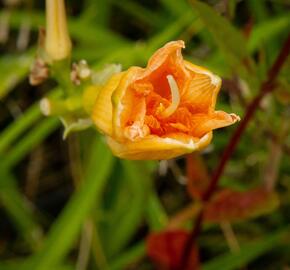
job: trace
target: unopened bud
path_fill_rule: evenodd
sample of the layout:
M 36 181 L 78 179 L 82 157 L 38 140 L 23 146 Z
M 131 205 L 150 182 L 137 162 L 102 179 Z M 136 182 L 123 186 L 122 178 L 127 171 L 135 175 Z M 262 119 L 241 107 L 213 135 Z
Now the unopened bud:
M 65 7 L 64 0 L 46 0 L 46 33 L 45 46 L 45 50 L 49 58 L 53 61 L 57 61 L 62 60 L 69 57 L 71 50 L 71 46 L 72 48 L 71 42 L 68 31 L 66 17 Z

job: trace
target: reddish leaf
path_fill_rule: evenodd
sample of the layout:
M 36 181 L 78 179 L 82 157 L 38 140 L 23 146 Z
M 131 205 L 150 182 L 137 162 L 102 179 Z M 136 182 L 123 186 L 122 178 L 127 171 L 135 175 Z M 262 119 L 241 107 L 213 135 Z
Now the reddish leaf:
M 201 156 L 197 153 L 191 153 L 193 154 L 189 154 L 186 156 L 187 176 L 188 181 L 187 185 L 187 189 L 189 193 L 192 197 L 196 199 L 200 199 L 201 198 L 209 183 L 209 176 L 207 170 L 207 169 Z
M 205 210 L 204 219 L 209 222 L 220 222 L 224 221 L 233 222 L 240 221 L 249 218 L 256 217 L 260 215 L 268 213 L 272 211 L 278 207 L 279 201 L 276 193 L 267 191 L 263 188 L 258 188 L 244 192 L 235 191 L 231 190 L 223 190 L 217 193 L 211 201 L 206 205 Z
M 156 233 L 152 233 L 148 236 L 146 244 L 148 256 L 153 260 L 156 265 L 157 269 L 167 270 L 176 270 L 180 269 L 181 261 L 184 247 L 189 236 L 189 233 L 183 230 L 177 230 L 173 231 L 168 231 Z M 196 248 L 191 251 L 189 264 L 186 270 L 195 270 L 199 269 L 199 260 L 197 248 Z

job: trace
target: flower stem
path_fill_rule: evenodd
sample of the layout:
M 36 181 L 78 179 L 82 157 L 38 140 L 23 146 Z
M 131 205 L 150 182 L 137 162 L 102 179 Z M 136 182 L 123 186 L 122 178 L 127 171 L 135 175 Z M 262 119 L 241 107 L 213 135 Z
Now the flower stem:
M 275 90 L 274 83 L 277 77 L 290 52 L 290 36 L 289 34 L 274 63 L 268 72 L 267 80 L 261 85 L 260 90 L 258 94 L 247 107 L 245 115 L 238 127 L 235 131 L 230 140 L 223 153 L 219 163 L 214 172 L 212 176 L 208 187 L 202 197 L 202 202 L 205 203 L 210 200 L 216 189 L 219 181 L 230 158 L 239 142 L 241 137 L 257 109 L 258 109 L 261 101 L 267 94 Z M 197 239 L 201 230 L 203 219 L 204 212 L 202 208 L 198 216 L 197 216 L 195 224 L 191 232 L 191 234 L 185 246 L 181 263 L 181 269 L 185 269 L 189 263 L 190 256 L 190 252 L 194 246 Z

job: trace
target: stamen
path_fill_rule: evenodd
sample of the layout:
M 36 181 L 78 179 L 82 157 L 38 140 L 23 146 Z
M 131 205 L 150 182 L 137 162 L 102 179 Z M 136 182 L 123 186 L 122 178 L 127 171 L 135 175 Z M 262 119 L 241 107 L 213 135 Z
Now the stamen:
M 171 98 L 172 100 L 170 106 L 165 109 L 161 114 L 162 117 L 165 118 L 171 115 L 175 112 L 178 107 L 180 102 L 180 98 L 179 89 L 177 84 L 173 76 L 171 75 L 169 75 L 165 78 L 167 78 L 170 88 L 171 94 Z

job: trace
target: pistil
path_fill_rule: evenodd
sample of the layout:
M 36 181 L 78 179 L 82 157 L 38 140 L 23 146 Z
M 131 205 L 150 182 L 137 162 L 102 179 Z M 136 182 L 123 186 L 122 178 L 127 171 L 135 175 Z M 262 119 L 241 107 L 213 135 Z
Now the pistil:
M 160 116 L 163 118 L 169 117 L 171 115 L 175 112 L 178 107 L 180 102 L 180 98 L 179 89 L 177 84 L 176 81 L 172 75 L 167 75 L 167 77 L 166 77 L 168 81 L 171 93 L 171 103 L 165 110 L 161 112 Z

